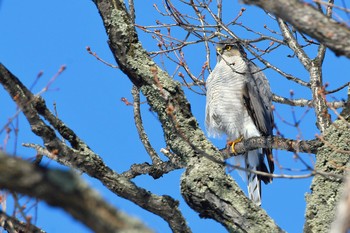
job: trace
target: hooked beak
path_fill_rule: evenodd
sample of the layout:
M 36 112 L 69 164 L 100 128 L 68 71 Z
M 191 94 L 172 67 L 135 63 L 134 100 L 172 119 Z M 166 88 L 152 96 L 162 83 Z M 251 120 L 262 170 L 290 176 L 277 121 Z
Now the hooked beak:
M 223 49 L 221 48 L 216 48 L 217 62 L 220 62 L 221 61 L 222 53 L 223 53 Z

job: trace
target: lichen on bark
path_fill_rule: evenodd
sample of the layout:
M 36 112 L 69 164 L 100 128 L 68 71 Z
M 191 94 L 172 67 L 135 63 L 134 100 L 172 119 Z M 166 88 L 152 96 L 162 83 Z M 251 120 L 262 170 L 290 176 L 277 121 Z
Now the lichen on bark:
M 326 176 L 316 175 L 312 182 L 310 189 L 312 193 L 306 194 L 307 207 L 305 216 L 306 220 L 304 227 L 304 232 L 328 232 L 332 222 L 334 220 L 336 205 L 340 198 L 343 184 L 343 180 Z M 324 139 L 327 143 L 319 149 L 315 166 L 315 170 L 318 171 L 326 172 L 343 175 L 345 176 L 346 170 L 349 166 L 349 162 L 350 158 L 349 154 L 343 152 L 348 150 L 348 143 L 350 136 L 350 132 L 348 129 L 348 123 L 341 120 L 337 120 L 326 130 Z

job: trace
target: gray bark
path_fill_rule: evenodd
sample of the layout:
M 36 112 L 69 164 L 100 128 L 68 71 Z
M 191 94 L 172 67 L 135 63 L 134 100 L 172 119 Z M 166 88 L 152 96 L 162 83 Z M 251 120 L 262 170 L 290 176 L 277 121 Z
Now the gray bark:
M 212 218 L 224 225 L 230 232 L 252 232 L 258 229 L 267 232 L 280 232 L 281 230 L 267 214 L 259 207 L 253 205 L 247 198 L 235 182 L 225 173 L 223 165 L 206 158 L 211 157 L 217 160 L 222 159 L 221 154 L 206 138 L 197 123 L 191 112 L 190 106 L 178 82 L 174 81 L 168 74 L 160 69 L 150 58 L 139 42 L 134 28 L 129 17 L 123 1 L 95 1 L 103 20 L 109 39 L 109 45 L 120 68 L 141 91 L 146 98 L 153 111 L 157 113 L 163 129 L 166 143 L 177 156 L 187 163 L 187 167 L 182 177 L 181 184 L 182 194 L 189 205 L 203 217 Z
M 295 27 L 299 31 L 304 33 L 317 40 L 326 46 L 339 56 L 343 55 L 350 58 L 350 29 L 345 25 L 341 24 L 322 13 L 310 5 L 302 1 L 294 0 L 276 0 L 272 1 L 260 0 L 243 0 L 244 3 L 258 6 L 289 23 Z
M 120 68 L 141 92 L 146 98 L 153 111 L 157 113 L 163 129 L 165 141 L 179 162 L 175 167 L 185 167 L 186 169 L 181 178 L 181 193 L 188 204 L 204 218 L 211 218 L 222 224 L 229 232 L 283 232 L 265 212 L 248 200 L 236 183 L 225 171 L 224 156 L 207 140 L 191 112 L 191 108 L 179 83 L 175 81 L 165 72 L 157 66 L 140 44 L 133 22 L 122 0 L 94 0 L 100 13 L 109 38 L 109 45 Z M 49 112 L 41 98 L 35 97 L 0 64 L 0 80 L 20 107 L 31 125 L 33 132 L 42 138 L 49 153 L 59 153 L 57 161 L 80 170 L 99 180 L 114 193 L 163 218 L 174 232 L 191 232 L 179 210 L 177 201 L 167 196 L 157 196 L 135 185 L 130 179 L 137 175 L 132 173 L 125 175 L 116 173 L 103 163 L 102 159 L 77 137 L 75 133 Z M 320 32 L 316 29 L 310 29 L 311 25 L 307 24 L 296 28 L 307 33 L 311 30 L 310 35 L 320 40 L 340 55 L 350 56 L 348 30 L 340 25 L 341 31 L 334 31 L 335 25 L 333 21 L 323 15 L 320 19 L 319 13 L 309 6 L 301 6 L 299 1 L 250 1 L 246 1 L 266 8 L 271 12 L 295 25 L 303 24 L 306 18 L 297 14 L 310 14 L 320 21 L 317 27 L 325 31 Z M 346 140 L 350 138 L 349 130 L 343 121 L 339 120 L 326 129 L 325 144 L 315 142 L 305 145 L 289 142 L 276 145 L 292 151 L 300 147 L 306 151 L 317 152 L 316 170 L 322 172 L 331 172 L 342 176 L 349 161 L 348 155 L 340 150 L 349 150 Z M 313 181 L 311 188 L 311 194 L 307 195 L 307 206 L 305 232 L 318 232 L 327 231 L 334 217 L 334 209 L 339 197 L 342 183 L 339 179 L 317 175 Z M 63 144 L 56 135 L 57 131 L 70 143 L 71 147 Z M 249 141 L 235 145 L 243 151 Z M 272 145 L 275 141 L 264 140 L 259 143 Z M 284 13 L 285 9 L 299 8 L 296 12 L 292 10 Z M 40 117 L 43 116 L 50 125 L 49 127 Z M 300 18 L 297 22 L 289 13 Z M 146 172 L 155 167 L 148 166 Z
M 341 180 L 325 176 L 317 175 L 313 180 L 310 188 L 312 193 L 306 195 L 307 206 L 306 215 L 305 214 L 306 220 L 304 227 L 304 232 L 329 232 L 330 226 L 334 219 L 336 205 L 340 198 L 343 184 L 343 180 Z M 324 138 L 328 143 L 320 148 L 319 147 L 315 168 L 318 171 L 330 172 L 336 174 L 345 175 L 347 169 L 348 169 L 350 157 L 348 153 L 343 152 L 348 151 L 349 147 L 348 143 L 350 136 L 350 131 L 348 127 L 348 123 L 341 120 L 336 120 L 326 131 Z
M 0 82 L 16 103 L 21 109 L 29 123 L 33 132 L 43 140 L 46 149 L 39 148 L 41 154 L 45 154 L 48 157 L 66 166 L 74 168 L 86 173 L 90 176 L 99 179 L 103 185 L 104 185 L 115 194 L 133 202 L 143 208 L 158 215 L 167 221 L 174 232 L 189 232 L 185 220 L 178 208 L 178 202 L 166 195 L 160 196 L 151 193 L 144 189 L 137 186 L 133 182 L 109 168 L 103 161 L 100 156 L 93 152 L 72 130 L 53 114 L 49 111 L 43 99 L 39 96 L 35 96 L 11 73 L 0 63 Z M 53 128 L 65 139 L 69 142 L 72 147 L 70 147 L 57 136 Z M 42 120 L 41 116 L 47 120 Z
M 117 211 L 103 200 L 99 195 L 86 184 L 75 174 L 69 171 L 64 171 L 37 166 L 21 159 L 13 157 L 0 153 L 0 189 L 6 189 L 33 197 L 41 199 L 48 203 L 49 205 L 61 207 L 63 209 L 73 217 L 77 219 L 96 232 L 142 232 L 149 233 L 153 232 L 137 220 Z M 6 215 L 7 223 L 12 223 L 12 228 L 21 232 L 43 232 L 30 224 L 27 225 L 7 216 Z M 26 230 L 22 231 L 23 227 Z

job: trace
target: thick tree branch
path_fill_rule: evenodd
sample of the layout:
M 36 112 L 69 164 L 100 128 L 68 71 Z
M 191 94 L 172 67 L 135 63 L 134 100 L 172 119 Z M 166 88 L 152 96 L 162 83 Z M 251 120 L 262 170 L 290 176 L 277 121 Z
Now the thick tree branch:
M 319 147 L 323 146 L 324 143 L 317 139 L 300 141 L 302 140 L 293 140 L 275 136 L 273 137 L 255 137 L 244 140 L 235 144 L 235 150 L 239 155 L 247 151 L 247 150 L 251 150 L 261 148 L 268 148 L 284 150 L 297 153 L 307 153 L 316 154 Z
M 304 227 L 304 232 L 328 232 L 335 215 L 335 209 L 336 205 L 340 199 L 341 192 L 340 191 L 343 184 L 342 180 L 332 180 L 322 176 L 315 176 L 311 185 L 311 193 L 306 196 L 307 203 L 306 214 L 306 221 Z M 315 170 L 330 173 L 346 176 L 346 172 L 349 166 L 350 158 L 349 154 L 343 152 L 348 150 L 348 141 L 350 137 L 350 132 L 346 123 L 341 120 L 336 120 L 326 131 L 324 137 L 327 142 L 337 147 L 337 151 L 331 147 L 326 145 L 326 144 L 319 149 L 315 166 Z
M 339 23 L 327 16 L 303 1 L 293 0 L 276 0 L 272 1 L 260 0 L 243 0 L 244 3 L 256 5 L 280 18 L 294 26 L 297 30 L 306 34 L 318 40 L 322 44 L 323 44 L 332 50 L 337 56 L 343 55 L 350 58 L 350 31 L 347 26 Z
M 130 169 L 122 174 L 124 176 L 130 179 L 135 178 L 136 176 L 148 174 L 152 176 L 155 179 L 157 179 L 163 176 L 163 175 L 175 170 L 180 169 L 185 167 L 185 165 L 177 163 L 175 163 L 172 161 L 164 161 L 166 162 L 161 162 L 155 165 L 151 165 L 147 163 L 140 164 L 136 164 L 132 165 Z
M 181 179 L 181 188 L 182 194 L 189 205 L 194 209 L 199 212 L 201 216 L 213 218 L 225 226 L 229 231 L 244 232 L 256 232 L 262 229 L 268 232 L 280 232 L 281 230 L 265 212 L 248 200 L 233 179 L 224 172 L 224 165 L 218 164 L 203 157 L 194 150 L 192 145 L 212 156 L 220 158 L 220 153 L 204 136 L 191 112 L 190 107 L 178 82 L 173 81 L 170 76 L 159 68 L 150 58 L 139 42 L 135 29 L 122 1 L 118 0 L 110 1 L 95 1 L 103 20 L 109 39 L 109 44 L 120 68 L 141 91 L 146 98 L 153 111 L 157 113 L 163 128 L 166 142 L 173 152 L 187 163 L 187 168 Z M 187 141 L 191 141 L 191 146 Z
M 338 204 L 337 209 L 333 223 L 332 223 L 330 232 L 332 233 L 343 232 L 348 232 L 350 228 L 349 222 L 350 210 L 350 177 L 348 171 L 347 178 L 345 183 L 343 192 L 341 196 Z M 349 85 L 348 92 L 348 99 L 345 105 L 345 107 L 341 113 L 341 117 L 339 121 L 344 124 L 345 127 L 343 129 L 349 129 L 350 115 L 350 87 Z M 343 144 L 342 140 L 341 142 L 336 142 L 336 146 L 338 147 L 338 143 Z M 338 127 L 335 128 L 340 131 L 342 130 L 342 129 L 338 129 Z M 349 163 L 348 162 L 347 167 L 348 168 L 349 167 Z M 337 152 L 338 150 L 342 148 L 337 148 Z M 346 161 L 345 158 L 342 160 Z M 350 138 L 347 138 L 347 142 L 348 140 Z M 338 136 L 340 136 L 339 134 L 338 132 Z M 349 135 L 345 135 L 345 137 L 347 136 Z
M 18 192 L 33 197 L 41 199 L 53 206 L 57 206 L 62 208 L 71 215 L 96 232 L 121 232 L 129 230 L 139 230 L 143 232 L 153 232 L 134 219 L 126 221 L 127 217 L 123 214 L 118 212 L 108 204 L 93 190 L 86 185 L 75 173 L 58 170 L 52 170 L 42 167 L 36 166 L 18 158 L 10 157 L 0 153 L 0 188 Z M 34 230 L 29 232 L 41 232 L 38 230 Z
M 337 206 L 335 217 L 335 219 L 332 223 L 330 233 L 344 233 L 349 232 L 350 228 L 350 221 L 349 223 L 350 215 L 350 178 L 348 173 L 348 175 L 345 184 L 345 186 L 341 196 L 341 198 Z
M 40 96 L 35 96 L 0 63 L 0 82 L 22 110 L 34 133 L 43 139 L 45 147 L 33 144 L 29 145 L 48 157 L 60 163 L 77 169 L 99 180 L 110 190 L 116 194 L 163 218 L 169 225 L 173 232 L 191 232 L 178 207 L 178 202 L 167 195 L 157 196 L 135 185 L 131 179 L 141 174 L 149 174 L 155 178 L 173 170 L 186 167 L 181 179 L 181 193 L 188 204 L 204 218 L 211 218 L 221 223 L 229 232 L 283 232 L 264 211 L 248 200 L 232 178 L 225 173 L 226 164 L 223 159 L 233 156 L 226 153 L 221 153 L 204 136 L 191 112 L 191 108 L 179 83 L 174 81 L 171 76 L 159 68 L 140 44 L 135 28 L 135 12 L 133 0 L 128 0 L 129 12 L 126 8 L 123 0 L 94 0 L 101 16 L 109 38 L 109 44 L 121 70 L 128 76 L 135 86 L 133 90 L 135 121 L 141 139 L 154 164 L 145 163 L 133 165 L 129 171 L 119 174 L 110 168 L 66 125 L 48 110 L 44 101 Z M 261 137 L 253 138 L 237 143 L 235 148 L 238 153 L 257 148 L 275 148 L 294 152 L 317 153 L 316 170 L 305 176 L 319 174 L 312 184 L 312 195 L 308 196 L 305 231 L 317 232 L 328 227 L 334 214 L 334 204 L 338 197 L 341 181 L 349 162 L 347 139 L 350 138 L 348 127 L 343 118 L 332 125 L 328 117 L 326 95 L 322 82 L 322 63 L 327 45 L 338 55 L 350 56 L 350 34 L 348 26 L 339 24 L 330 18 L 331 6 L 327 10 L 327 16 L 323 15 L 322 11 L 300 1 L 288 0 L 265 1 L 242 0 L 247 3 L 259 5 L 292 25 L 302 33 L 306 32 L 321 42 L 318 54 L 314 60 L 310 60 L 289 29 L 288 25 L 279 20 L 284 41 L 262 36 L 255 40 L 268 39 L 290 47 L 310 73 L 310 82 L 306 82 L 282 71 L 265 60 L 251 48 L 247 46 L 248 50 L 268 67 L 273 69 L 288 79 L 312 89 L 313 100 L 299 99 L 293 100 L 274 95 L 274 101 L 291 105 L 314 107 L 316 112 L 318 126 L 322 132 L 326 132 L 325 141 L 318 140 L 300 141 L 274 137 L 265 138 Z M 73 174 L 55 170 L 51 170 L 16 159 L 11 162 L 6 162 L 0 153 L 0 186 L 24 193 L 30 196 L 41 197 L 52 205 L 61 206 L 74 216 L 84 222 L 89 221 L 91 228 L 98 232 L 114 232 L 125 220 L 122 215 L 111 208 Z M 218 30 L 217 34 L 205 29 L 212 26 L 207 23 L 202 12 L 206 8 L 211 15 L 215 14 L 205 5 L 191 2 L 185 3 L 192 6 L 201 25 L 196 27 L 190 24 L 192 18 L 182 14 L 173 6 L 169 7 L 169 1 L 165 1 L 169 13 L 180 26 L 206 43 L 208 50 L 208 41 L 218 36 L 222 27 L 232 38 L 237 36 L 227 28 L 235 23 L 236 19 L 228 24 L 221 23 L 221 1 L 217 0 L 218 10 L 214 19 L 218 23 L 212 27 Z M 158 115 L 164 134 L 170 161 L 163 162 L 152 147 L 143 129 L 139 105 L 139 90 L 143 93 L 152 109 Z M 175 61 L 178 65 L 186 70 L 192 79 L 198 80 L 189 70 L 186 64 L 182 66 Z M 71 145 L 66 144 L 56 137 L 59 132 Z M 185 43 L 163 52 L 174 51 L 192 42 Z M 344 102 L 334 102 L 332 106 L 343 107 Z M 60 195 L 68 196 L 67 200 L 59 200 Z M 341 115 L 350 116 L 349 109 Z M 140 232 L 137 225 L 132 230 Z M 211 51 L 207 50 L 207 59 Z M 332 179 L 326 176 L 333 174 Z M 101 218 L 97 223 L 92 221 Z M 88 214 L 83 212 L 94 210 Z M 54 189 L 57 193 L 51 194 Z
M 12 74 L 0 63 L 0 82 L 11 96 L 12 98 L 22 110 L 30 125 L 34 133 L 43 139 L 45 146 L 51 156 L 50 158 L 55 160 L 60 163 L 80 170 L 93 177 L 98 179 L 109 189 L 116 194 L 133 202 L 143 208 L 158 215 L 168 222 L 173 231 L 178 232 L 190 232 L 184 219 L 178 208 L 178 202 L 167 196 L 158 196 L 151 193 L 144 189 L 137 186 L 128 179 L 114 171 L 104 164 L 101 158 L 96 154 L 83 142 L 78 137 L 72 130 L 52 114 L 47 108 L 43 99 L 39 96 L 35 96 Z M 55 131 L 40 118 L 39 113 L 44 116 L 47 121 L 66 139 L 70 142 L 73 148 L 69 147 L 65 144 L 55 135 Z
M 329 115 L 327 111 L 328 109 L 323 88 L 322 75 L 322 65 L 321 60 L 313 60 L 313 61 L 309 58 L 292 33 L 285 22 L 279 18 L 277 20 L 283 36 L 287 44 L 294 52 L 298 58 L 300 62 L 304 65 L 305 69 L 310 73 L 310 86 L 312 93 L 313 99 L 312 103 L 316 114 L 317 125 L 321 132 L 324 132 L 326 128 L 331 124 Z
M 324 143 L 318 139 L 310 140 L 304 140 L 304 141 L 288 139 L 275 136 L 276 137 L 255 137 L 244 140 L 235 144 L 235 150 L 238 154 L 242 154 L 249 150 L 252 150 L 260 148 L 270 148 L 275 149 L 284 150 L 296 153 L 302 153 L 317 154 L 318 148 L 324 145 Z M 186 167 L 185 164 L 175 160 L 175 158 L 171 158 L 171 161 L 162 162 L 160 163 L 151 165 L 147 163 L 139 164 L 134 164 L 128 171 L 123 173 L 122 175 L 128 178 L 133 178 L 140 175 L 148 174 L 156 179 L 169 172 L 182 168 Z M 228 153 L 228 148 L 224 148 L 220 150 L 222 153 L 222 157 L 226 159 L 230 158 L 235 155 Z M 223 165 L 223 161 L 218 159 L 214 159 L 212 161 Z M 204 152 L 197 150 L 197 151 L 202 157 Z M 210 159 L 212 157 L 206 157 Z
M 331 120 L 330 115 L 328 112 L 328 108 L 324 90 L 322 75 L 322 64 L 320 64 L 316 61 L 312 61 L 311 64 L 309 71 L 310 75 L 310 79 L 311 89 L 313 100 L 313 105 L 316 116 L 316 124 L 319 129 L 323 134 L 327 128 L 331 125 Z

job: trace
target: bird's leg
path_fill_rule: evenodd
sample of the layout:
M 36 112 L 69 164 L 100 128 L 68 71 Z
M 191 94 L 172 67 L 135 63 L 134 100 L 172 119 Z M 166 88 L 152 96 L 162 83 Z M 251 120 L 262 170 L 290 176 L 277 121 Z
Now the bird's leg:
M 227 144 L 227 145 L 231 147 L 231 152 L 236 155 L 237 155 L 237 152 L 236 152 L 234 147 L 236 146 L 234 145 L 242 141 L 243 140 L 243 136 L 240 136 L 240 137 L 232 141 L 228 141 Z

